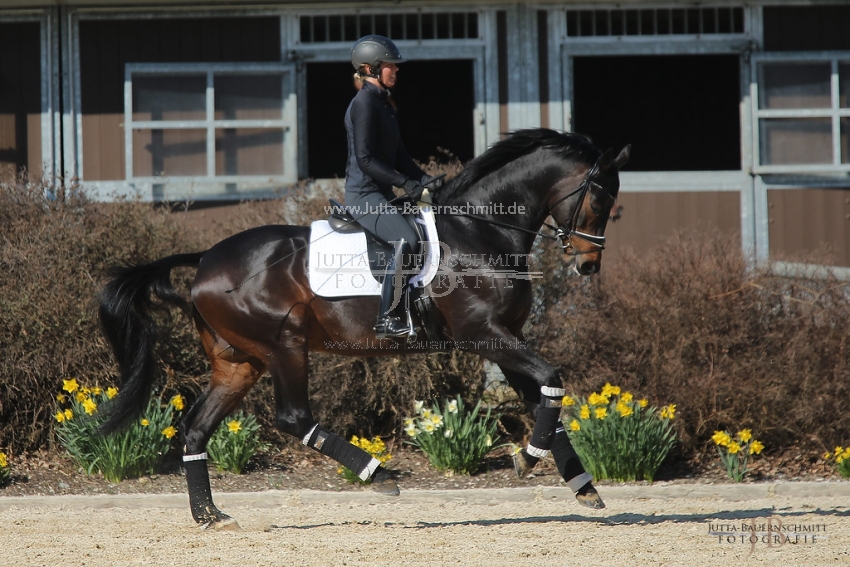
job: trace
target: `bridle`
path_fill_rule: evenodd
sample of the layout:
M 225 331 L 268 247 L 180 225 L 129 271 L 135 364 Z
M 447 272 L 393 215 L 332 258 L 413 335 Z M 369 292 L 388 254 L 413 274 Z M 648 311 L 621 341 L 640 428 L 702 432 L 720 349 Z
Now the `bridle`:
M 579 194 L 578 200 L 569 222 L 569 227 L 563 226 L 556 226 L 545 223 L 543 224 L 555 232 L 555 237 L 559 239 L 564 253 L 574 256 L 605 250 L 606 237 L 594 235 L 577 230 L 579 216 L 588 191 L 593 186 L 602 189 L 601 185 L 595 182 L 595 178 L 600 169 L 600 162 L 598 158 L 593 166 L 589 169 L 581 183 L 575 190 L 557 200 L 550 208 L 550 212 L 554 210 L 557 205 L 574 195 Z M 592 245 L 594 249 L 588 252 L 579 252 L 572 246 L 572 237 L 580 238 Z
M 557 226 L 544 222 L 544 226 L 555 232 L 554 235 L 532 230 L 512 224 L 467 213 L 456 213 L 460 216 L 463 216 L 498 226 L 531 234 L 553 240 L 559 240 L 564 253 L 572 256 L 576 256 L 604 250 L 606 240 L 605 236 L 598 236 L 578 231 L 577 227 L 582 205 L 591 186 L 602 188 L 594 179 L 600 170 L 600 157 L 588 171 L 578 187 L 566 195 L 557 200 L 550 208 L 550 213 L 562 202 L 578 194 L 579 198 L 568 225 Z M 594 249 L 587 252 L 577 252 L 572 243 L 573 237 L 579 238 L 593 245 Z

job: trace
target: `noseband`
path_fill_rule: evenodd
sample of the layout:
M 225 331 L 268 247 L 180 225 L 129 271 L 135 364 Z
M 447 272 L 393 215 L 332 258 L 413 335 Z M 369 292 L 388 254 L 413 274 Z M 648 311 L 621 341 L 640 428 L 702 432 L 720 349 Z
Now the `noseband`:
M 556 238 L 560 239 L 563 252 L 575 256 L 604 250 L 606 240 L 605 236 L 592 235 L 577 230 L 578 221 L 582 205 L 591 186 L 603 188 L 593 180 L 599 172 L 599 159 L 588 171 L 580 185 L 574 190 L 558 200 L 550 207 L 550 211 L 554 211 L 555 207 L 566 199 L 578 194 L 578 201 L 574 209 L 568 225 L 555 226 L 545 223 L 547 227 L 555 231 Z M 574 249 L 572 242 L 573 237 L 581 239 L 594 246 L 594 250 L 587 252 L 579 252 Z

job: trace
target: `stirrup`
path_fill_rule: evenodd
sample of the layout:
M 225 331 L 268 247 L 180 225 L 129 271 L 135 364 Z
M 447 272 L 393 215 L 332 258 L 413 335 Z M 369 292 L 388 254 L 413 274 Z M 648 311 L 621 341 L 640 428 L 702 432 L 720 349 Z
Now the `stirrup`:
M 408 336 L 411 331 L 410 327 L 397 316 L 387 315 L 378 319 L 374 328 L 378 339 L 390 337 L 393 338 L 400 338 Z

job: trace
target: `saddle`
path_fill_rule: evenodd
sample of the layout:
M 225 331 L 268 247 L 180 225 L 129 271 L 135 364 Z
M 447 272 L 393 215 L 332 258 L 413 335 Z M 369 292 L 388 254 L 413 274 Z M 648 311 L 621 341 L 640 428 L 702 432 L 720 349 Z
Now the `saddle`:
M 394 253 L 392 245 L 377 238 L 362 227 L 345 206 L 330 198 L 330 214 L 327 220 L 314 221 L 311 226 L 310 252 L 308 263 L 311 290 L 325 298 L 379 295 L 390 256 Z M 415 308 L 415 312 L 430 340 L 439 340 L 433 317 L 433 303 L 430 297 L 424 293 L 426 287 L 433 279 L 439 269 L 440 247 L 433 211 L 428 207 L 422 207 L 420 215 L 409 214 L 403 216 L 418 235 L 420 253 L 415 255 L 416 265 L 408 268 L 417 272 L 410 280 L 404 295 L 404 305 L 410 318 L 412 314 L 411 303 Z
M 377 238 L 359 224 L 346 207 L 333 199 L 329 199 L 331 210 L 328 220 L 328 224 L 333 231 L 342 234 L 349 234 L 362 233 L 366 236 L 369 264 L 373 277 L 382 284 L 384 278 L 388 259 L 394 252 L 393 245 Z M 403 218 L 409 223 L 416 233 L 419 243 L 420 251 L 423 247 L 426 239 L 422 225 L 416 221 L 416 215 L 406 213 Z M 423 261 L 423 254 L 416 254 L 415 259 L 415 265 L 407 267 L 421 272 Z

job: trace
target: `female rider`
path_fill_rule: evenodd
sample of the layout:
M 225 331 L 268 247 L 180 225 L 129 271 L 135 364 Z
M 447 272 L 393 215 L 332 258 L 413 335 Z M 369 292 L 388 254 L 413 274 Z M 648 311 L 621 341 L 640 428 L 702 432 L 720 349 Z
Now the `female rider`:
M 370 35 L 357 40 L 351 51 L 351 61 L 356 71 L 355 80 L 362 85 L 347 109 L 345 119 L 348 143 L 348 159 L 346 168 L 345 203 L 358 222 L 377 238 L 394 245 L 394 251 L 388 261 L 382 287 L 380 309 L 375 327 L 378 338 L 406 336 L 410 331 L 406 318 L 399 317 L 400 297 L 409 278 L 406 274 L 400 278 L 394 277 L 397 265 L 401 266 L 418 251 L 419 242 L 415 231 L 402 216 L 402 210 L 393 204 L 397 199 L 391 187 L 401 187 L 414 203 L 421 197 L 424 184 L 436 185 L 439 181 L 426 175 L 414 162 L 405 150 L 396 118 L 395 105 L 390 96 L 390 90 L 396 83 L 399 64 L 405 62 L 395 44 L 387 38 L 379 35 Z

